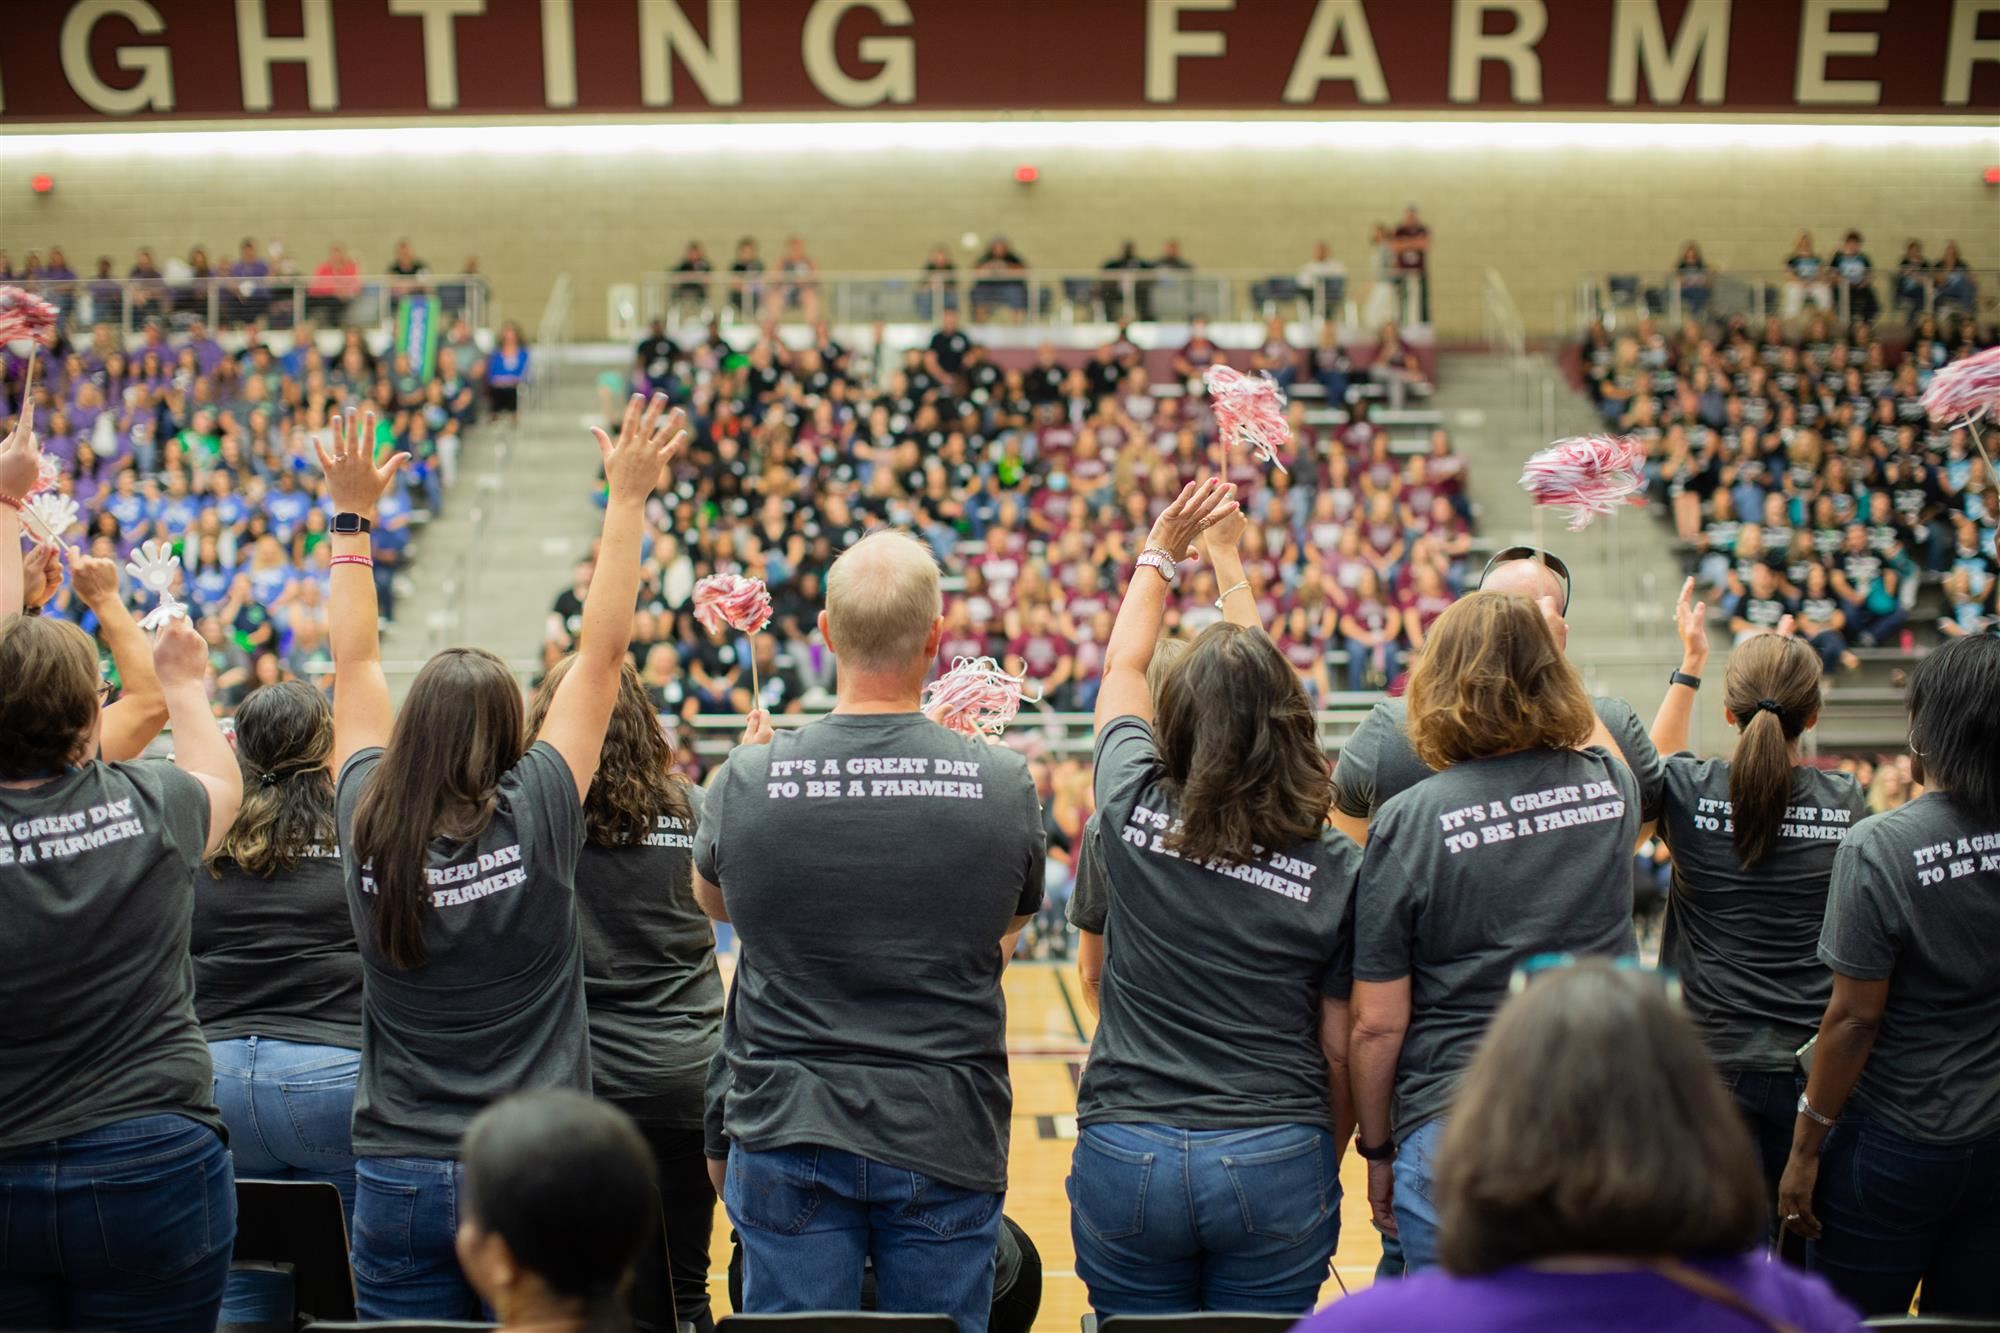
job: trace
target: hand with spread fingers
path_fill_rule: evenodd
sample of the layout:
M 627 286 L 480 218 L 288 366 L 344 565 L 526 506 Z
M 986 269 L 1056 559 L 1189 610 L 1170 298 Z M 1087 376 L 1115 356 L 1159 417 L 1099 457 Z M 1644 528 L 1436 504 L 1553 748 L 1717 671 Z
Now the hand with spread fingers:
M 650 401 L 635 393 L 628 403 L 616 442 L 602 428 L 593 428 L 604 464 L 607 486 L 613 499 L 644 501 L 660 484 L 664 467 L 680 454 L 687 444 L 686 417 L 681 408 L 668 411 L 666 395 L 654 394 Z
M 335 510 L 372 517 L 380 499 L 410 456 L 406 453 L 396 453 L 378 467 L 373 460 L 376 437 L 376 415 L 371 409 L 358 415 L 338 414 L 331 421 L 332 444 L 331 451 L 315 440 L 313 447 L 328 483 Z
M 1204 530 L 1239 511 L 1233 485 L 1215 476 L 1189 483 L 1154 523 L 1147 539 L 1147 548 L 1160 548 L 1180 559 L 1195 556 L 1194 541 Z

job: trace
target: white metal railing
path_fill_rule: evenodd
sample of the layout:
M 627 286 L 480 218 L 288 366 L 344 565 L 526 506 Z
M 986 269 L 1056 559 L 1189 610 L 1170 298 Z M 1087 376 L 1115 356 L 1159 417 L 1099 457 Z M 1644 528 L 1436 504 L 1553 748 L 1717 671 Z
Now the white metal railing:
M 752 321 L 762 318 L 824 319 L 831 324 L 928 323 L 950 309 L 975 322 L 1185 322 L 1199 315 L 1215 322 L 1260 321 L 1274 317 L 1357 326 L 1361 318 L 1347 273 L 1275 272 L 1269 269 L 1155 269 L 1024 270 L 995 271 L 819 270 L 810 274 L 652 271 L 641 275 L 637 283 L 641 323 L 661 318 L 671 324 L 720 317 Z M 1420 295 L 1411 284 L 1397 286 L 1389 311 L 1405 325 L 1418 323 Z
M 1580 333 L 1598 318 L 1614 327 L 1627 317 L 1648 313 L 1677 327 L 1687 315 L 1716 318 L 1742 315 L 1757 323 L 1773 315 L 1788 319 L 1822 310 L 1845 323 L 1856 317 L 1907 324 L 1924 315 L 1963 314 L 1986 320 L 2000 309 L 2000 269 L 1931 270 L 1905 275 L 1892 268 L 1875 268 L 1864 282 L 1848 283 L 1827 263 L 1812 280 L 1802 281 L 1788 269 L 1728 270 L 1708 269 L 1697 283 L 1674 271 L 1636 271 L 1580 277 L 1568 313 L 1572 332 Z
M 553 283 L 537 327 L 537 342 L 544 346 L 556 346 L 569 342 L 573 285 L 571 275 L 565 270 L 557 276 Z
M 77 327 L 108 323 L 121 329 L 128 341 L 149 321 L 184 325 L 200 319 L 213 331 L 253 323 L 272 329 L 296 329 L 311 321 L 322 325 L 370 327 L 388 323 L 402 299 L 416 294 L 435 297 L 446 320 L 462 314 L 475 329 L 487 327 L 490 295 L 485 278 L 479 275 L 419 275 L 306 276 L 105 278 L 52 281 L 17 277 L 9 280 L 55 304 L 65 322 Z

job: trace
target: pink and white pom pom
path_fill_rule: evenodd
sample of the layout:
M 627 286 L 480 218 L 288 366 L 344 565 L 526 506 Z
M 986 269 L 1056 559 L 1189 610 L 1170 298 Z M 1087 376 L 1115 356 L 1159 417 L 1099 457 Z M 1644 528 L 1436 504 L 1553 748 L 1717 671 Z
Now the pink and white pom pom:
M 726 626 L 744 633 L 756 633 L 772 619 L 772 604 L 765 583 L 761 580 L 725 573 L 703 579 L 696 584 L 693 596 L 695 617 L 710 634 L 720 634 Z
M 61 460 L 53 455 L 44 453 L 39 461 L 37 481 L 30 494 L 38 494 L 55 490 L 60 480 L 62 467 Z
M 1635 438 L 1594 435 L 1562 439 L 1529 458 L 1519 483 L 1539 505 L 1569 509 L 1569 531 L 1586 528 L 1596 514 L 1610 514 L 1627 504 L 1642 505 L 1644 444 Z
M 1930 418 L 1943 425 L 1968 424 L 1990 419 L 2000 421 L 2000 347 L 1994 347 L 1944 366 L 1934 373 L 1920 400 Z
M 1027 695 L 1025 678 L 1007 673 L 992 657 L 956 658 L 953 667 L 925 689 L 921 711 L 932 721 L 966 736 L 996 742 L 1017 714 L 1024 698 L 1031 702 L 1039 700 L 1039 690 L 1031 697 Z
M 1275 381 L 1267 374 L 1244 375 L 1225 365 L 1211 366 L 1203 376 L 1220 433 L 1250 448 L 1257 460 L 1272 465 L 1282 472 L 1287 471 L 1278 451 L 1292 443 L 1292 432 L 1285 414 L 1285 396 Z
M 26 339 L 37 341 L 55 328 L 59 312 L 54 305 L 18 287 L 0 287 L 0 343 Z

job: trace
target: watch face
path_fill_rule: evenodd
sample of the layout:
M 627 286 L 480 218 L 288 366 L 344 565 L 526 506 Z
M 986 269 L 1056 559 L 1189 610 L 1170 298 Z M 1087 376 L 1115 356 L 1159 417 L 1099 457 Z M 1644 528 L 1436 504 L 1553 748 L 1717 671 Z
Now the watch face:
M 362 521 L 358 514 L 348 513 L 342 513 L 335 516 L 333 526 L 334 534 L 353 535 L 362 532 Z

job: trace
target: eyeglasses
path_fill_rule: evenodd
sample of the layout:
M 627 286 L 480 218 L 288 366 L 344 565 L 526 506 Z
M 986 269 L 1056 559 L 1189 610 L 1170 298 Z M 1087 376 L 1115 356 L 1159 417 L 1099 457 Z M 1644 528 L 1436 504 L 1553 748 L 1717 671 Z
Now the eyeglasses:
M 107 680 L 101 680 L 97 687 L 97 695 L 100 706 L 108 705 L 117 688 L 113 683 Z
M 1558 578 L 1562 591 L 1560 612 L 1566 616 L 1571 597 L 1571 573 L 1565 562 L 1553 554 L 1529 545 L 1516 545 L 1498 552 L 1488 561 L 1481 574 L 1479 583 L 1481 587 L 1494 569 L 1503 564 L 1524 560 L 1540 561 Z
M 1551 972 L 1574 968 L 1582 961 L 1575 954 L 1557 952 L 1533 955 L 1514 970 L 1509 981 L 1509 994 L 1520 994 L 1537 977 Z M 1610 965 L 1613 970 L 1641 975 L 1656 981 L 1671 1002 L 1679 1004 L 1683 997 L 1682 984 L 1676 972 L 1646 965 L 1637 958 L 1628 957 L 1594 958 L 1590 962 Z

